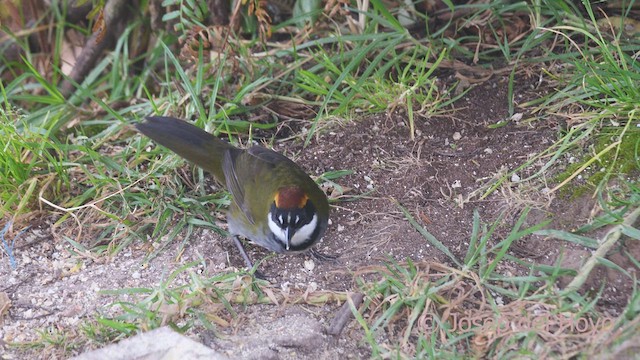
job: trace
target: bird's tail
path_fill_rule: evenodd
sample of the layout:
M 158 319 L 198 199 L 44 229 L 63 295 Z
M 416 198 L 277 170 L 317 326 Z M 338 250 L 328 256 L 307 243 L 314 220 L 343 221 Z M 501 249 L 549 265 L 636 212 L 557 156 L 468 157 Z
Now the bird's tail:
M 233 151 L 238 149 L 207 132 L 185 121 L 170 117 L 151 116 L 146 118 L 145 122 L 134 124 L 139 131 L 159 144 L 168 148 L 189 161 L 199 166 L 205 170 L 213 174 L 223 184 L 225 180 L 222 167 L 222 162 L 227 151 Z

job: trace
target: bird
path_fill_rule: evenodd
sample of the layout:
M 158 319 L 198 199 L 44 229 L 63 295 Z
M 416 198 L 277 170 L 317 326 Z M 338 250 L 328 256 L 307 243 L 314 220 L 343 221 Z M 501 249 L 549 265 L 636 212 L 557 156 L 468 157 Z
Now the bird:
M 177 118 L 161 116 L 148 116 L 145 121 L 134 124 L 137 130 L 157 143 L 169 149 L 213 175 L 220 184 L 225 186 L 232 198 L 227 214 L 228 230 L 248 269 L 253 269 L 253 264 L 242 244 L 240 236 L 257 245 L 279 254 L 290 254 L 308 251 L 314 256 L 323 259 L 332 257 L 321 254 L 312 248 L 323 236 L 328 227 L 330 209 L 327 196 L 302 168 L 286 156 L 265 147 L 254 145 L 245 150 L 236 147 L 224 141 L 188 122 Z

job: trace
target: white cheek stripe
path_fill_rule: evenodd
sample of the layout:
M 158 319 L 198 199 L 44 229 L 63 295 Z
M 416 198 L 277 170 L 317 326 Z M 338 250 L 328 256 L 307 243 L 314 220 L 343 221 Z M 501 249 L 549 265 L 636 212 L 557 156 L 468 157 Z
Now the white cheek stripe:
M 291 240 L 291 246 L 295 246 L 303 243 L 311 237 L 315 230 L 318 222 L 318 218 L 315 213 L 311 221 L 296 231 Z
M 286 235 L 285 231 L 274 222 L 271 217 L 271 213 L 269 213 L 268 222 L 269 227 L 271 231 L 275 234 L 276 238 L 277 238 L 282 241 L 283 244 L 286 244 Z M 282 218 L 282 215 L 280 215 L 280 218 Z

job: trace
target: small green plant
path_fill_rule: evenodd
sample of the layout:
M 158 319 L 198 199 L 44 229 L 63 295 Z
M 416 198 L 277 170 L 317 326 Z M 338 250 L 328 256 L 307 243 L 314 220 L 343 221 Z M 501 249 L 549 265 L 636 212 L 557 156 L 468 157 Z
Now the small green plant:
M 14 112 L 5 112 L 0 114 L 0 174 L 0 217 L 4 218 L 11 217 L 15 218 L 31 211 L 37 202 L 38 193 L 60 196 L 62 192 L 70 187 L 70 182 L 68 174 L 68 165 L 60 160 L 65 156 L 65 146 L 56 142 L 45 129 L 38 128 L 19 131 L 16 123 L 22 121 L 21 116 Z

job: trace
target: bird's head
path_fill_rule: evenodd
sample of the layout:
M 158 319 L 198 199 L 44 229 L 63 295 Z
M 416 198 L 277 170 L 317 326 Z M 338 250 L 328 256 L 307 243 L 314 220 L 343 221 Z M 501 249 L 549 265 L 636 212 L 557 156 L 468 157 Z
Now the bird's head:
M 322 222 L 316 208 L 306 192 L 299 187 L 295 186 L 280 188 L 274 196 L 274 200 L 271 205 L 268 217 L 268 225 L 276 240 L 281 243 L 285 251 L 301 251 L 306 249 L 312 245 L 322 234 L 323 228 Z

